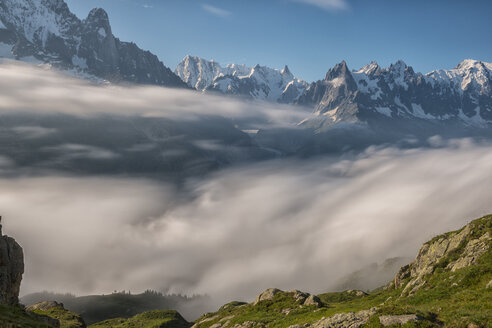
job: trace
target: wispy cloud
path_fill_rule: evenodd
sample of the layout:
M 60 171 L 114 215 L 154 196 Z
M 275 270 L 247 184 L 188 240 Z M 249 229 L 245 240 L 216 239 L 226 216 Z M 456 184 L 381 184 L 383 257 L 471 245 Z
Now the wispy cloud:
M 147 9 L 149 9 L 153 8 L 153 5 L 145 4 L 142 6 Z
M 231 15 L 231 12 L 217 7 L 206 4 L 202 4 L 202 8 L 206 11 L 214 15 L 221 17 L 226 17 Z
M 322 9 L 331 11 L 348 9 L 348 4 L 346 0 L 294 0 L 292 1 L 304 3 L 310 5 L 316 6 Z

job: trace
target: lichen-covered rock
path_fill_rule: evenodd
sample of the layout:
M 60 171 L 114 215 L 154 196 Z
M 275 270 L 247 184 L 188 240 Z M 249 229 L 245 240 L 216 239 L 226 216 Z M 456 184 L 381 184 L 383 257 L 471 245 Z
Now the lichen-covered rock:
M 257 297 L 254 303 L 255 305 L 259 303 L 260 301 L 271 300 L 275 297 L 274 296 L 282 291 L 276 288 L 270 288 L 266 290 L 259 295 Z
M 488 232 L 478 239 L 474 239 L 469 241 L 466 246 L 462 254 L 459 259 L 449 264 L 447 268 L 454 272 L 459 269 L 469 266 L 475 263 L 477 259 L 485 253 L 489 249 L 490 245 L 489 245 L 492 239 L 491 235 Z
M 472 265 L 490 248 L 492 241 L 490 230 L 490 223 L 492 220 L 492 216 L 488 216 L 472 222 L 460 230 L 442 235 L 436 237 L 422 246 L 415 260 L 411 263 L 401 268 L 390 285 L 392 287 L 397 288 L 404 287 L 402 295 L 410 295 L 414 293 L 425 285 L 427 276 L 433 273 L 437 265 L 443 262 L 451 261 L 446 266 L 447 270 L 454 271 Z
M 309 295 L 305 300 L 303 303 L 303 305 L 310 306 L 315 306 L 320 307 L 322 304 L 321 300 L 316 296 L 314 295 Z
M 370 317 L 376 313 L 376 308 L 371 308 L 373 309 L 356 312 L 341 313 L 330 317 L 322 319 L 312 325 L 313 328 L 358 328 L 365 324 L 369 321 Z
M 369 295 L 365 292 L 361 290 L 347 290 L 346 292 L 350 294 L 352 294 L 358 297 L 361 297 Z
M 262 323 L 257 322 L 253 321 L 245 321 L 247 322 L 242 322 L 244 323 L 234 325 L 232 328 L 262 328 L 266 326 Z
M 406 315 L 390 315 L 380 316 L 379 318 L 380 322 L 384 327 L 389 326 L 396 324 L 405 324 L 411 322 L 418 321 L 422 320 L 422 318 L 415 314 L 410 314 Z
M 302 292 L 298 290 L 293 290 L 289 292 L 292 293 L 293 293 L 293 297 L 297 302 L 301 303 L 305 303 L 306 299 L 308 298 L 310 294 Z
M 23 251 L 21 247 L 13 238 L 6 236 L 2 236 L 1 225 L 0 226 L 0 304 L 11 305 L 17 305 L 19 302 L 18 298 L 19 294 L 22 277 L 24 270 L 24 262 Z

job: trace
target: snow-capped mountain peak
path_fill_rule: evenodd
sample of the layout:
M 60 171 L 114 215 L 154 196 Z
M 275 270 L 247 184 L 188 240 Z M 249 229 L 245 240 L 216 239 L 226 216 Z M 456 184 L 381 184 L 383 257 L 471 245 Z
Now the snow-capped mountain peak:
M 258 64 L 253 67 L 249 67 L 244 65 L 232 64 L 223 67 L 217 62 L 192 56 L 186 56 L 178 65 L 175 72 L 185 82 L 190 86 L 201 91 L 215 91 L 231 95 L 236 95 L 254 99 L 264 100 L 274 102 L 290 103 L 299 97 L 307 86 L 307 83 L 299 79 L 297 80 L 286 65 L 282 70 L 274 69 L 264 66 Z
M 324 118 L 323 124 L 331 125 L 341 121 L 350 122 L 377 120 L 385 117 L 396 119 L 414 119 L 438 122 L 461 121 L 466 125 L 479 126 L 486 126 L 492 123 L 492 92 L 491 88 L 492 76 L 492 64 L 474 60 L 464 60 L 455 69 L 434 71 L 427 74 L 415 73 L 413 69 L 402 61 L 398 61 L 385 68 L 381 68 L 375 63 L 370 63 L 357 71 L 349 72 L 346 62 L 341 62 L 328 71 L 325 80 L 315 82 L 309 86 L 304 95 L 299 98 L 298 103 L 302 105 L 314 107 L 315 113 Z M 320 118 L 315 122 L 319 126 Z
M 377 63 L 376 61 L 372 61 L 372 62 L 366 65 L 357 71 L 357 73 L 362 73 L 368 75 L 372 75 L 377 74 L 381 72 L 381 68 L 380 67 Z
M 86 19 L 82 20 L 71 13 L 66 3 L 62 0 L 0 0 L 0 19 L 3 27 L 9 32 L 0 34 L 0 57 L 4 57 L 40 63 L 47 63 L 55 67 L 84 76 L 96 76 L 100 78 L 116 81 L 126 80 L 131 82 L 186 87 L 184 83 L 179 78 L 160 62 L 156 56 L 139 48 L 133 43 L 122 42 L 113 36 L 108 15 L 102 8 L 96 8 L 91 10 Z

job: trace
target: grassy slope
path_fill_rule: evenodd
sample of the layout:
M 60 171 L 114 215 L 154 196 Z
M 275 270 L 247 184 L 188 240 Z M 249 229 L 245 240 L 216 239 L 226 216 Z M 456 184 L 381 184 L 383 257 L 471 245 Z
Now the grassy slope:
M 33 311 L 34 313 L 51 317 L 59 320 L 60 324 L 60 328 L 81 328 L 86 326 L 83 321 L 79 315 L 69 311 L 61 307 L 56 307 L 50 309 L 46 311 L 37 310 Z
M 178 295 L 164 295 L 160 293 L 152 291 L 147 291 L 141 294 L 115 293 L 107 295 L 96 295 L 77 297 L 67 294 L 57 294 L 45 292 L 28 295 L 21 299 L 22 304 L 33 304 L 47 300 L 52 300 L 64 304 L 64 307 L 72 312 L 80 314 L 88 325 L 98 322 L 113 318 L 128 318 L 144 312 L 159 309 L 171 309 L 176 310 L 183 307 L 187 304 L 203 302 L 207 302 L 207 298 L 203 296 L 197 296 L 189 297 Z
M 157 310 L 155 311 L 151 311 L 140 314 L 128 319 L 120 318 L 107 320 L 91 325 L 90 328 L 133 328 L 188 328 L 191 326 L 177 311 L 163 311 Z
M 8 306 L 0 305 L 0 327 L 3 328 L 5 327 L 14 328 L 20 327 L 25 328 L 50 328 L 52 327 L 31 317 L 23 310 L 19 307 L 12 307 Z
M 403 314 L 416 313 L 428 320 L 417 323 L 407 324 L 403 327 L 434 327 L 465 328 L 470 322 L 482 327 L 492 327 L 492 288 L 485 288 L 492 279 L 492 246 L 474 265 L 451 272 L 446 269 L 447 264 L 457 259 L 469 240 L 480 236 L 487 232 L 492 235 L 492 215 L 472 222 L 472 233 L 455 252 L 444 258 L 436 265 L 433 273 L 425 278 L 426 284 L 412 296 L 401 296 L 403 287 L 396 290 L 392 288 L 376 290 L 368 295 L 358 296 L 354 292 L 330 293 L 318 295 L 323 304 L 320 308 L 313 306 L 302 306 L 287 292 L 276 294 L 273 300 L 263 301 L 256 305 L 234 302 L 224 305 L 218 312 L 206 314 L 196 321 L 198 328 L 208 328 L 219 323 L 225 328 L 248 321 L 258 322 L 273 328 L 284 328 L 297 324 L 313 323 L 325 317 L 344 312 L 353 312 L 378 307 L 378 314 L 372 317 L 366 328 L 381 327 L 378 317 L 383 314 Z M 128 319 L 116 319 L 108 320 L 91 325 L 90 328 L 162 328 L 189 328 L 189 324 L 175 311 L 149 311 Z M 48 327 L 40 323 L 36 325 L 21 309 L 0 307 L 0 318 L 10 318 L 8 322 L 23 323 L 17 327 Z M 65 325 L 61 327 L 79 327 L 74 325 Z
M 487 232 L 492 233 L 492 215 L 474 221 L 472 234 L 457 251 L 442 260 L 436 267 L 434 273 L 425 278 L 427 282 L 424 287 L 411 296 L 400 297 L 403 287 L 397 290 L 391 289 L 375 291 L 366 296 L 359 297 L 349 293 L 330 293 L 317 295 L 324 303 L 321 308 L 301 306 L 292 298 L 292 294 L 286 293 L 277 294 L 272 301 L 263 301 L 256 305 L 250 304 L 238 306 L 224 306 L 218 312 L 207 314 L 197 320 L 199 328 L 208 328 L 214 324 L 230 321 L 227 327 L 231 327 L 235 324 L 253 321 L 265 324 L 269 327 L 282 328 L 296 324 L 313 323 L 324 317 L 328 317 L 337 313 L 346 312 L 352 312 L 378 307 L 378 314 L 371 319 L 366 327 L 381 327 L 378 317 L 383 314 L 405 314 L 416 313 L 429 320 L 424 322 L 408 324 L 404 327 L 432 327 L 441 325 L 445 327 L 465 327 L 470 323 L 474 323 L 482 327 L 492 327 L 492 288 L 486 288 L 487 283 L 492 280 L 492 247 L 482 256 L 476 264 L 453 272 L 444 269 L 447 264 L 457 258 L 469 239 L 480 236 Z M 292 309 L 287 315 L 281 311 L 286 309 Z

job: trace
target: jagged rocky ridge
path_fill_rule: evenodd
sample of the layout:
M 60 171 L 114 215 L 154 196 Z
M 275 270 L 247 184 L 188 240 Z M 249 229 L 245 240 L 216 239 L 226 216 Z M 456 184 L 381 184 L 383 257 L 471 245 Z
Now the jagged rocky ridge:
M 492 64 L 474 60 L 464 60 L 455 69 L 434 71 L 424 75 L 416 72 L 401 60 L 383 69 L 374 62 L 356 71 L 350 71 L 345 61 L 338 64 L 327 72 L 325 79 L 312 83 L 296 102 L 297 104 L 314 108 L 315 118 L 311 118 L 302 123 L 308 126 L 324 129 L 337 123 L 364 123 L 387 119 L 415 119 L 442 123 L 459 122 L 474 126 L 487 127 L 492 121 Z
M 373 62 L 356 71 L 351 71 L 344 60 L 329 70 L 324 79 L 310 84 L 293 77 L 288 67 L 280 71 L 257 65 L 253 68 L 242 65 L 232 64 L 222 67 L 219 63 L 188 55 L 177 67 L 175 71 L 189 86 L 202 91 L 217 91 L 224 94 L 243 96 L 247 98 L 294 104 L 313 108 L 315 117 L 311 117 L 302 122 L 302 126 L 323 129 L 339 123 L 365 123 L 373 121 L 389 119 L 415 119 L 441 123 L 458 122 L 471 126 L 486 127 L 492 122 L 492 64 L 470 59 L 459 63 L 456 68 L 449 70 L 438 70 L 425 74 L 416 72 L 401 60 L 385 68 L 381 68 L 377 63 Z
M 0 5 L 0 57 L 12 58 L 37 63 L 48 63 L 64 70 L 71 70 L 81 76 L 88 76 L 93 75 L 113 82 L 126 81 L 137 83 L 161 85 L 175 87 L 187 87 L 184 83 L 152 53 L 142 50 L 135 43 L 121 41 L 113 35 L 107 13 L 102 8 L 94 8 L 88 15 L 86 19 L 81 20 L 71 13 L 66 3 L 62 0 L 1 0 Z
M 241 96 L 250 99 L 267 100 L 265 101 L 284 103 L 291 103 L 298 99 L 304 92 L 308 85 L 305 81 L 295 78 L 287 66 L 283 70 L 273 69 L 268 67 L 257 65 L 253 67 L 248 67 L 244 65 L 231 64 L 223 67 L 218 63 L 212 60 L 210 61 L 194 56 L 186 56 L 176 67 L 175 72 L 179 77 L 191 87 L 201 91 L 215 91 L 223 94 L 230 95 Z

